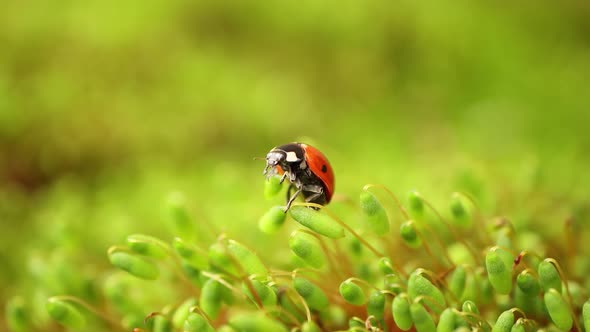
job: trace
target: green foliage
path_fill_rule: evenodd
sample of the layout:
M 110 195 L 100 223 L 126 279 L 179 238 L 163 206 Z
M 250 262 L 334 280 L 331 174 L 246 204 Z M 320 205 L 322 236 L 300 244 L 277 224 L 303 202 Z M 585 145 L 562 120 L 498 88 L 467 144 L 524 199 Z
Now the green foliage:
M 320 311 L 327 309 L 329 302 L 327 297 L 323 290 L 318 287 L 308 280 L 300 277 L 296 277 L 293 281 L 294 288 L 301 296 L 307 303 L 310 308 L 315 310 Z
M 197 298 L 189 298 L 182 303 L 175 311 L 172 317 L 172 323 L 175 328 L 179 329 L 183 327 L 188 318 L 191 314 L 190 310 L 197 304 Z
M 583 304 L 582 318 L 583 316 L 583 324 L 586 330 L 590 330 L 590 299 Z
M 0 10 L 0 215 L 4 227 L 0 233 L 0 301 L 5 311 L 0 330 L 52 332 L 63 330 L 45 308 L 48 296 L 71 295 L 67 303 L 88 321 L 79 331 L 181 330 L 346 330 L 350 319 L 356 332 L 370 328 L 391 331 L 414 327 L 409 306 L 423 305 L 439 330 L 485 330 L 511 307 L 519 319 L 509 328 L 520 331 L 588 328 L 589 251 L 588 246 L 590 137 L 587 133 L 590 66 L 587 28 L 590 14 L 580 2 L 519 2 L 503 7 L 491 2 L 341 1 L 281 2 L 101 1 L 11 2 Z M 329 158 L 335 172 L 336 189 L 329 205 L 319 211 L 295 205 L 290 213 L 284 213 L 285 192 L 275 175 L 263 180 L 264 154 L 273 146 L 296 140 L 318 146 Z M 293 277 L 306 279 L 323 292 L 319 299 L 300 298 Z M 363 301 L 357 293 L 348 304 L 338 286 L 351 277 L 362 290 Z M 420 268 L 431 272 L 421 275 L 438 291 L 418 290 L 410 273 Z M 393 305 L 380 322 L 364 314 L 380 311 L 382 295 Z M 480 315 L 453 312 L 463 303 L 473 303 Z M 357 202 L 354 194 L 368 181 L 378 183 Z M 212 279 L 220 292 L 201 302 L 201 295 L 210 291 Z M 301 223 L 309 236 L 288 236 Z M 486 252 L 495 245 L 498 256 L 486 262 Z M 427 318 L 415 324 L 420 329 L 432 330 Z M 111 244 L 123 244 L 106 257 L 104 252 Z M 54 302 L 53 313 L 71 312 Z M 522 262 L 514 264 L 514 257 L 526 252 Z M 204 311 L 218 311 L 215 320 Z M 393 303 L 406 315 L 395 314 Z
M 204 317 L 196 313 L 189 313 L 183 325 L 183 330 L 186 332 L 214 332 L 215 330 Z
M 16 297 L 9 300 L 6 305 L 6 321 L 9 329 L 16 332 L 25 331 L 29 329 L 30 323 L 30 314 L 27 309 L 26 305 L 23 299 L 19 297 Z
M 413 272 L 410 276 L 407 287 L 409 296 L 415 300 L 421 297 L 423 298 L 423 302 L 428 305 L 429 309 L 435 312 L 440 313 L 446 305 L 446 301 L 442 291 L 435 286 L 432 282 L 422 275 L 424 271 L 420 269 Z
M 347 302 L 351 304 L 359 306 L 365 304 L 366 300 L 364 292 L 360 286 L 356 284 L 352 279 L 348 279 L 340 284 L 339 288 L 339 292 L 342 297 Z
M 451 308 L 447 308 L 441 313 L 436 329 L 437 332 L 451 332 L 455 330 L 456 322 L 457 320 L 455 312 Z
M 260 219 L 258 225 L 260 230 L 265 233 L 269 234 L 273 234 L 277 232 L 285 222 L 287 214 L 285 212 L 283 206 L 274 206 L 265 213 Z
M 485 259 L 486 267 L 488 275 L 489 280 L 496 291 L 501 294 L 506 294 L 510 293 L 512 286 L 512 269 L 510 265 L 502 258 L 501 249 L 494 247 L 487 252 Z
M 416 331 L 421 332 L 432 332 L 436 331 L 436 327 L 433 318 L 425 308 L 424 306 L 417 302 L 415 302 L 410 305 L 410 313 L 416 329 Z
M 343 228 L 327 215 L 306 207 L 300 206 L 295 206 L 290 209 L 290 214 L 293 218 L 296 221 L 321 235 L 334 239 L 340 238 L 344 236 L 344 232 Z
M 373 316 L 376 320 L 380 321 L 384 318 L 385 302 L 386 298 L 385 294 L 378 290 L 376 290 L 371 293 L 367 302 L 367 312 L 368 316 Z
M 280 176 L 270 176 L 265 183 L 264 188 L 264 196 L 266 199 L 270 199 L 277 195 L 280 191 L 282 187 L 282 185 L 280 182 Z
M 403 222 L 400 226 L 400 235 L 403 240 L 405 244 L 412 248 L 418 248 L 422 246 L 422 239 L 420 238 L 414 221 L 410 220 Z
M 221 307 L 223 304 L 223 290 L 224 286 L 218 281 L 213 279 L 208 279 L 205 283 L 201 291 L 199 302 L 199 305 L 203 312 L 211 319 L 216 319 L 219 314 Z
M 514 319 L 515 319 L 513 310 L 507 310 L 500 314 L 500 315 L 497 319 L 492 329 L 492 332 L 509 332 L 512 330 L 514 323 Z
M 170 250 L 170 246 L 163 241 L 155 237 L 141 234 L 135 234 L 127 237 L 127 245 L 131 251 L 141 255 L 156 259 L 160 259 L 165 258 L 168 254 Z
M 289 246 L 294 253 L 312 267 L 316 268 L 320 268 L 324 266 L 325 262 L 325 256 L 323 251 L 317 239 L 312 235 L 300 230 L 295 230 L 297 231 L 292 232 L 289 239 Z
M 539 264 L 538 268 L 539 282 L 545 292 L 546 292 L 550 289 L 554 289 L 561 293 L 562 289 L 562 282 L 558 272 L 555 266 L 550 259 L 546 259 Z
M 86 321 L 84 317 L 77 308 L 70 304 L 62 300 L 55 298 L 49 298 L 46 304 L 46 309 L 49 314 L 51 318 L 58 322 L 62 325 L 69 328 L 76 329 L 81 329 L 85 327 Z
M 365 219 L 365 223 L 368 229 L 374 233 L 378 235 L 383 235 L 389 232 L 389 220 L 386 212 L 382 204 L 378 200 L 373 193 L 366 190 L 363 190 L 360 195 L 360 207 L 364 215 Z
M 248 248 L 234 240 L 229 240 L 227 246 L 229 252 L 239 263 L 248 276 L 252 275 L 257 278 L 264 279 L 268 276 L 268 271 L 264 264 L 257 255 Z
M 261 304 L 266 307 L 271 307 L 277 305 L 277 296 L 274 290 L 269 286 L 255 279 L 253 279 L 248 282 L 242 282 L 242 289 L 245 295 L 248 296 L 253 303 L 257 303 L 259 300 Z M 252 293 L 250 286 L 256 294 L 256 296 Z
M 556 289 L 550 289 L 545 292 L 544 297 L 544 302 L 550 317 L 553 322 L 559 329 L 567 331 L 571 329 L 573 324 L 573 319 L 569 310 L 568 305 L 562 296 Z
M 288 331 L 286 327 L 280 323 L 268 317 L 261 314 L 244 313 L 244 314 L 237 315 L 231 318 L 229 322 L 230 326 L 239 331 L 247 332 L 270 331 L 284 332 Z
M 112 264 L 117 267 L 127 272 L 132 275 L 142 279 L 151 280 L 156 280 L 159 276 L 159 271 L 157 266 L 153 263 L 145 259 L 129 253 L 120 251 L 117 251 L 109 253 L 109 259 Z

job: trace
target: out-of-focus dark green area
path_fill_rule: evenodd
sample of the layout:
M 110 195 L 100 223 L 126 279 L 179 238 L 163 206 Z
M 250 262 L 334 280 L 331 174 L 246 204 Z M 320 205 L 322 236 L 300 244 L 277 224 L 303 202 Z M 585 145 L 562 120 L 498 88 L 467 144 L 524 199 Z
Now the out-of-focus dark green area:
M 0 301 L 10 295 L 32 293 L 45 270 L 62 260 L 88 274 L 100 274 L 108 264 L 105 249 L 135 231 L 169 238 L 169 230 L 160 217 L 162 203 L 170 191 L 184 191 L 200 218 L 248 243 L 264 244 L 256 227 L 257 218 L 273 203 L 263 199 L 263 161 L 252 161 L 274 146 L 306 137 L 326 153 L 335 168 L 338 194 L 355 198 L 365 183 L 382 183 L 402 196 L 413 187 L 437 202 L 455 190 L 466 190 L 478 198 L 488 215 L 503 214 L 524 227 L 531 222 L 556 224 L 585 207 L 590 185 L 590 6 L 587 1 L 496 3 L 458 1 L 301 1 L 280 3 L 227 1 L 102 1 L 8 1 L 0 12 L 0 218 L 3 226 L 0 237 L 0 285 Z M 66 282 L 48 287 L 56 292 L 76 292 L 73 286 Z

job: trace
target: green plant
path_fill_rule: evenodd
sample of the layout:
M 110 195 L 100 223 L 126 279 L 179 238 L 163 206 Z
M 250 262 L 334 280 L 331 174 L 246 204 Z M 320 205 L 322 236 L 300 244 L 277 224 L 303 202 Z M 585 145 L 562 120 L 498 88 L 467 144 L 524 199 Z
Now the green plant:
M 160 285 L 179 288 L 179 301 L 142 313 L 143 303 L 125 295 L 135 282 L 116 273 L 104 282 L 108 311 L 71 296 L 52 297 L 46 305 L 50 317 L 66 327 L 78 329 L 88 324 L 106 324 L 115 330 L 133 328 L 137 331 L 209 331 L 216 330 L 237 331 L 285 330 L 316 331 L 320 330 L 381 331 L 408 330 L 413 327 L 418 331 L 452 331 L 462 327 L 489 331 L 528 330 L 551 323 L 558 329 L 583 331 L 578 316 L 588 325 L 588 304 L 574 302 L 566 280 L 570 281 L 555 259 L 542 259 L 529 251 L 513 252 L 524 244 L 514 241 L 514 230 L 508 221 L 488 225 L 478 210 L 457 207 L 457 195 L 451 200 L 451 217 L 461 219 L 458 225 L 450 221 L 422 196 L 413 191 L 408 198 L 413 221 L 408 225 L 410 214 L 393 193 L 381 186 L 368 185 L 362 190 L 359 211 L 366 219 L 354 228 L 326 207 L 296 202 L 288 215 L 279 207 L 273 207 L 261 220 L 261 230 L 277 234 L 287 224 L 305 226 L 292 231 L 287 244 L 296 259 L 284 267 L 266 265 L 255 249 L 221 234 L 212 244 L 199 241 L 198 229 L 192 226 L 191 216 L 177 198 L 168 202 L 168 213 L 177 235 L 169 242 L 150 236 L 139 234 L 129 235 L 125 246 L 112 246 L 107 254 L 112 264 L 130 276 Z M 7 312 L 13 330 L 27 326 L 27 311 L 22 299 L 12 301 Z M 462 237 L 474 230 L 464 225 L 487 225 L 475 231 L 496 242 Z M 399 251 L 421 255 L 419 260 L 404 262 L 400 260 Z M 411 231 L 394 232 L 393 222 L 410 227 Z M 424 245 L 405 246 L 419 236 Z M 387 216 L 387 209 L 399 211 L 400 218 Z M 447 252 L 435 254 L 434 245 Z M 515 312 L 521 316 L 515 323 Z

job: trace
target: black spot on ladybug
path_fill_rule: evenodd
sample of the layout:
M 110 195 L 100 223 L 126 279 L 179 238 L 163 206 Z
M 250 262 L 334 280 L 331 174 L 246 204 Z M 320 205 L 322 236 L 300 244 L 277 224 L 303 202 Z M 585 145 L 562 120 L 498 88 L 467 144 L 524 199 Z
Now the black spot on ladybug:
M 327 171 L 327 167 L 324 163 L 324 165 L 322 165 L 321 171 L 324 173 L 328 172 Z

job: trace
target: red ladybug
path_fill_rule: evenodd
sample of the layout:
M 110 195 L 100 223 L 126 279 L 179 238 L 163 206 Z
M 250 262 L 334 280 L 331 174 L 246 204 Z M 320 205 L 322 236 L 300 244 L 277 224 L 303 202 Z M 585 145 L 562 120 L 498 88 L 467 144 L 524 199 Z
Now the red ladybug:
M 266 166 L 263 173 L 268 177 L 278 173 L 282 175 L 281 179 L 281 183 L 288 177 L 290 185 L 287 191 L 287 200 L 285 213 L 300 193 L 306 199 L 304 201 L 324 205 L 330 202 L 334 191 L 334 176 L 332 168 L 326 157 L 320 151 L 313 147 L 302 143 L 290 143 L 273 148 L 266 156 Z M 291 192 L 294 187 L 296 190 L 291 196 Z

